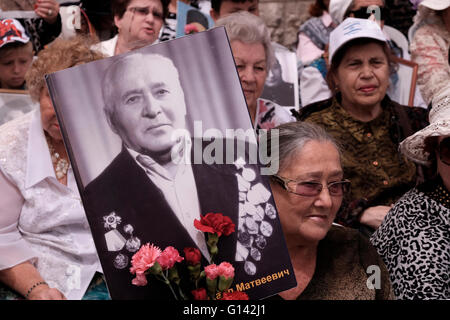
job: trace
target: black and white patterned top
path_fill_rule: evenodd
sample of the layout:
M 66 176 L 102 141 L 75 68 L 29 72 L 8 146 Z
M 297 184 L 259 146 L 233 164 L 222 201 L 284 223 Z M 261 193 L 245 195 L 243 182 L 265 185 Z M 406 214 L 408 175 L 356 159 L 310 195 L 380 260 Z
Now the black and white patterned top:
M 170 12 L 168 16 L 165 20 L 165 22 L 161 30 L 159 37 L 159 41 L 161 42 L 174 39 L 176 38 L 177 14 L 175 13 Z
M 371 242 L 377 249 L 379 254 L 383 259 L 389 271 L 394 292 L 398 299 L 450 299 L 450 196 L 440 179 L 429 182 L 411 190 L 402 197 L 389 212 L 381 226 L 371 237 Z

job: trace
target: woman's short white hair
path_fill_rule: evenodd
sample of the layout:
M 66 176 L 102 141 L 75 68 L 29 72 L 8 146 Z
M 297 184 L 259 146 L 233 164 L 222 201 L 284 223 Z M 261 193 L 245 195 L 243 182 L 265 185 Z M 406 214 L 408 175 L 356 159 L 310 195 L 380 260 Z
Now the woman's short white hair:
M 224 26 L 226 30 L 230 43 L 235 40 L 250 44 L 257 43 L 261 43 L 265 49 L 266 61 L 268 71 L 272 66 L 275 60 L 274 51 L 271 43 L 270 34 L 263 20 L 259 17 L 246 11 L 238 11 L 240 12 L 233 13 L 217 20 L 215 27 L 216 26 Z

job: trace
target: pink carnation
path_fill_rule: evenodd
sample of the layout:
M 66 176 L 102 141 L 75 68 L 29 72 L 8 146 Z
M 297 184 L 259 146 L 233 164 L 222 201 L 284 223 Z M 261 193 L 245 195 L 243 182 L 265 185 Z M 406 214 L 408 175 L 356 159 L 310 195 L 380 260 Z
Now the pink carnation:
M 233 266 L 230 263 L 226 262 L 222 262 L 218 267 L 218 272 L 217 272 L 219 276 L 222 276 L 228 279 L 233 278 L 234 278 L 235 272 L 234 272 L 235 270 Z
M 139 276 L 143 275 L 147 270 L 153 266 L 157 259 L 161 254 L 161 250 L 157 247 L 152 244 L 147 243 L 140 248 L 133 256 L 131 261 L 132 267 L 130 268 L 130 272 Z M 142 283 L 142 279 L 135 281 Z
M 161 266 L 163 270 L 166 270 L 172 268 L 176 262 L 181 262 L 184 258 L 180 256 L 178 250 L 176 249 L 172 246 L 169 246 L 165 248 L 165 249 L 157 259 L 157 261 Z
M 217 265 L 216 264 L 213 264 L 206 266 L 204 269 L 206 276 L 208 279 L 213 280 L 219 276 L 218 272 L 219 270 Z
M 145 274 L 138 274 L 135 276 L 137 277 L 132 280 L 132 284 L 138 286 L 143 286 L 147 285 L 147 279 Z

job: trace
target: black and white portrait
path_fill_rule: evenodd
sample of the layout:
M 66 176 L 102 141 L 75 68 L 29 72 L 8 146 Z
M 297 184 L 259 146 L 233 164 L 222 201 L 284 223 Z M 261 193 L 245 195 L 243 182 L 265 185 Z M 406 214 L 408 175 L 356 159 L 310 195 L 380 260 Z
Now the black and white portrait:
M 261 175 L 259 163 L 253 162 L 251 154 L 256 148 L 256 140 L 224 30 L 219 28 L 213 30 L 148 47 L 53 74 L 47 80 L 91 228 L 112 299 L 170 299 L 172 295 L 167 286 L 158 281 L 142 287 L 132 285 L 133 276 L 129 270 L 132 255 L 145 243 L 152 243 L 162 248 L 173 246 L 182 252 L 184 247 L 196 247 L 202 252 L 202 264 L 207 265 L 210 261 L 204 234 L 194 227 L 193 221 L 210 212 L 219 212 L 231 218 L 237 227 L 235 232 L 219 241 L 219 260 L 231 262 L 236 269 L 235 281 L 244 283 L 286 270 L 293 275 L 267 177 Z M 296 282 L 293 277 L 286 276 L 266 286 L 252 288 L 246 291 L 252 299 L 258 299 L 293 286 Z M 229 135 L 236 129 L 246 133 L 246 138 Z M 83 88 L 68 87 L 68 83 L 83 83 Z
M 288 107 L 290 109 L 294 108 L 298 111 L 298 86 L 297 65 L 295 53 L 289 51 L 283 48 L 281 49 L 275 46 L 275 60 L 273 65 L 269 71 L 261 98 L 269 100 L 281 106 Z

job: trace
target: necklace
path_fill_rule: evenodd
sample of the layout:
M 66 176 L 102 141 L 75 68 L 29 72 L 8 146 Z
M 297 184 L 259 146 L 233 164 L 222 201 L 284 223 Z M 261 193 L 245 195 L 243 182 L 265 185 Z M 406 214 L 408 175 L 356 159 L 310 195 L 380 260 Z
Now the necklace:
M 67 175 L 68 170 L 69 166 L 69 162 L 65 159 L 62 158 L 58 152 L 56 152 L 50 138 L 46 135 L 46 139 L 49 147 L 51 158 L 55 171 L 56 176 L 58 180 L 61 179 Z

